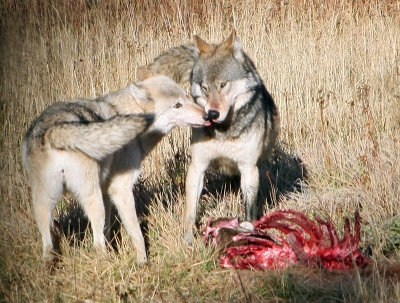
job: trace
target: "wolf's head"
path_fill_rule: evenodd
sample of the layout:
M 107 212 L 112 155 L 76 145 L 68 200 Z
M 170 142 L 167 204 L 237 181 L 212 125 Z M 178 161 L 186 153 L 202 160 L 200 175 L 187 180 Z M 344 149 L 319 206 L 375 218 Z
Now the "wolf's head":
M 252 62 L 243 51 L 242 47 L 236 36 L 235 31 L 232 31 L 228 38 L 219 44 L 209 44 L 195 34 L 194 38 L 195 44 L 199 52 L 199 58 L 195 64 L 192 72 L 191 87 L 191 93 L 197 103 L 204 107 L 207 114 L 207 119 L 215 123 L 220 123 L 224 122 L 230 112 L 243 106 L 253 88 L 261 81 Z
M 141 100 L 141 105 L 146 111 L 155 114 L 153 126 L 162 132 L 167 133 L 173 128 L 177 126 L 188 126 L 197 127 L 211 124 L 206 119 L 204 108 L 193 102 L 184 89 L 169 77 L 162 75 L 158 75 L 145 68 L 138 68 L 138 74 L 139 82 L 135 85 L 131 85 L 130 88 L 132 94 L 136 100 Z

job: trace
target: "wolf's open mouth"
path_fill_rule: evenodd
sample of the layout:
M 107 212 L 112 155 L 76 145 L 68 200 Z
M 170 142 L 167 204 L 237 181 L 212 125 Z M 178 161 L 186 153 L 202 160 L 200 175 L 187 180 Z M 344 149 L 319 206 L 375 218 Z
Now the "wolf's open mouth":
M 211 121 L 208 121 L 204 122 L 204 124 L 198 123 L 196 123 L 190 124 L 191 127 L 197 128 L 206 126 L 207 127 L 211 125 L 212 124 Z
M 216 124 L 219 124 L 223 121 L 220 121 L 212 119 L 213 120 L 209 120 L 205 122 L 203 126 L 204 126 L 208 127 Z

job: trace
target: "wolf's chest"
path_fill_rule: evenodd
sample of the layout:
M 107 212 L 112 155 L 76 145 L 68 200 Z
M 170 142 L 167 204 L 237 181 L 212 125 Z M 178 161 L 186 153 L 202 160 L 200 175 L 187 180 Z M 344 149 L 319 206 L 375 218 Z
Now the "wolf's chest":
M 196 140 L 192 146 L 197 152 L 201 153 L 203 157 L 212 160 L 218 158 L 225 158 L 230 160 L 236 163 L 247 162 L 247 163 L 252 162 L 256 163 L 259 156 L 262 148 L 261 137 L 254 134 L 250 136 L 242 136 L 238 138 L 230 139 L 217 139 L 215 138 L 207 140 Z

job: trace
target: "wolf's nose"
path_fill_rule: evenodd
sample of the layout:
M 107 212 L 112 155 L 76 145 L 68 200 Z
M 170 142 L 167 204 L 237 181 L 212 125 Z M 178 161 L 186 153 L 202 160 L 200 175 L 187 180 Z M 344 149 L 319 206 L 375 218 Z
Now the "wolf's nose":
M 207 119 L 210 120 L 214 120 L 218 118 L 220 114 L 219 111 L 213 110 L 209 110 L 207 114 Z

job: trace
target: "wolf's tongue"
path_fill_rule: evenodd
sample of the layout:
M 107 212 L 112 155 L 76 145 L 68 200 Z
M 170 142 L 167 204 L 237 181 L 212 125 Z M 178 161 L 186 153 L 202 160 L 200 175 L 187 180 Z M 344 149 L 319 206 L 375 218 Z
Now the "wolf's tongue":
M 206 121 L 204 124 L 204 126 L 210 126 L 211 125 L 211 121 Z

